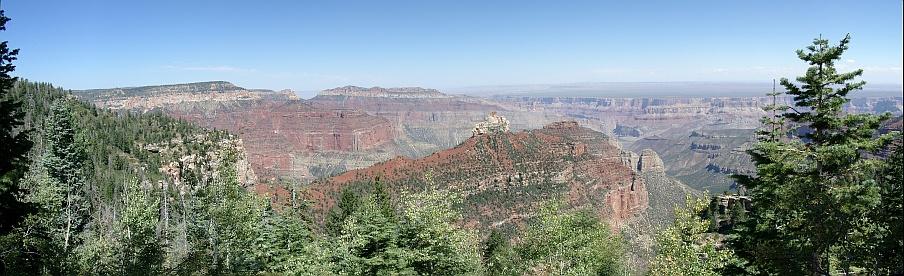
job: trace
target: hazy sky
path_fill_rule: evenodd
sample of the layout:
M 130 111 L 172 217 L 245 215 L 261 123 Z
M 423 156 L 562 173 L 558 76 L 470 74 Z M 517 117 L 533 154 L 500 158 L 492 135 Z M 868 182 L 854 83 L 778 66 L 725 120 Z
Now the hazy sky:
M 853 34 L 852 48 L 840 65 L 844 68 L 865 68 L 865 80 L 875 83 L 902 83 L 902 0 L 871 1 L 433 1 L 90 1 L 2 0 L 2 7 L 12 20 L 0 37 L 21 50 L 16 74 L 33 80 L 46 81 L 74 89 L 147 85 L 224 79 L 249 88 L 316 90 L 343 85 L 451 87 L 506 84 L 644 81 L 740 81 L 769 82 L 772 78 L 799 75 L 804 67 L 794 53 L 820 34 L 837 42 L 846 33 Z

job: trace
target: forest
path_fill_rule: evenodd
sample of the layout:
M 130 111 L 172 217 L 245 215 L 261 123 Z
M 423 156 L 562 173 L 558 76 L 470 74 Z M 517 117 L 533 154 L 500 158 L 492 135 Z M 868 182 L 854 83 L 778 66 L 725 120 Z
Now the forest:
M 305 201 L 275 204 L 251 191 L 243 174 L 244 153 L 238 137 L 224 131 L 206 129 L 154 112 L 140 114 L 100 109 L 51 84 L 13 77 L 17 52 L 3 41 L 0 48 L 0 275 L 205 275 L 209 274 L 374 275 L 897 275 L 904 274 L 904 189 L 904 153 L 899 130 L 883 134 L 877 132 L 890 115 L 845 114 L 841 107 L 866 84 L 857 80 L 863 71 L 840 72 L 835 65 L 850 45 L 850 35 L 833 44 L 820 37 L 796 55 L 810 67 L 802 76 L 780 82 L 786 94 L 794 97 L 795 106 L 769 105 L 755 146 L 748 152 L 757 166 L 754 174 L 735 176 L 749 202 L 720 212 L 710 196 L 689 196 L 686 205 L 676 207 L 674 222 L 656 234 L 655 253 L 645 270 L 629 266 L 625 259 L 628 243 L 595 214 L 584 211 L 564 211 L 560 202 L 550 201 L 529 224 L 513 233 L 481 233 L 460 224 L 459 195 L 438 188 L 392 196 L 380 179 L 373 179 L 370 191 L 344 191 L 322 226 L 313 222 Z M 0 10 L 0 32 L 9 20 Z M 424 186 L 431 187 L 431 179 L 424 179 Z

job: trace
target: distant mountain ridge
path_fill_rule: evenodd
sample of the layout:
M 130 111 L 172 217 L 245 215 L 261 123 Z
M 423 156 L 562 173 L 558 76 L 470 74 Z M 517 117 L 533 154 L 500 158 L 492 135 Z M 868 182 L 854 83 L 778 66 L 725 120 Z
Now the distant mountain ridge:
M 130 87 L 109 88 L 95 89 L 79 90 L 73 91 L 86 98 L 93 98 L 119 96 L 150 96 L 171 93 L 225 93 L 239 91 L 252 91 L 236 85 L 226 81 L 208 81 L 202 82 L 175 84 L 157 85 Z M 273 92 L 272 90 L 260 89 L 255 89 L 253 91 L 266 92 Z
M 435 89 L 430 89 L 418 87 L 401 87 L 391 88 L 373 87 L 369 88 L 354 86 L 346 86 L 336 88 L 323 90 L 317 96 L 340 96 L 363 97 L 377 97 L 400 98 L 447 98 L 452 96 L 442 93 Z
M 72 91 L 78 97 L 91 102 L 100 107 L 112 109 L 149 110 L 161 108 L 171 105 L 192 102 L 206 102 L 211 101 L 216 102 L 250 100 L 257 100 L 266 98 L 287 99 L 298 99 L 292 90 L 285 90 L 278 92 L 265 89 L 246 89 L 225 81 L 209 81 L 193 83 L 131 87 L 100 89 L 80 90 Z

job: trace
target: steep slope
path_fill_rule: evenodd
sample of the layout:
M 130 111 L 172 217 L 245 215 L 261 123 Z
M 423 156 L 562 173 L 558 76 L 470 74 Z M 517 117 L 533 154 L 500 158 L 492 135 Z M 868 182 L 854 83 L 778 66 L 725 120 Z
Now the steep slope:
M 460 206 L 465 218 L 464 225 L 485 229 L 520 223 L 531 216 L 545 201 L 560 199 L 569 206 L 576 208 L 589 208 L 612 223 L 613 227 L 621 226 L 645 210 L 649 204 L 645 181 L 637 175 L 630 162 L 630 154 L 623 152 L 603 134 L 580 126 L 574 122 L 557 122 L 535 130 L 516 132 L 493 132 L 473 136 L 454 148 L 441 151 L 420 159 L 397 158 L 363 169 L 353 170 L 337 176 L 312 183 L 307 194 L 320 221 L 343 189 L 366 190 L 374 178 L 380 177 L 396 195 L 404 191 L 432 188 L 450 189 L 464 196 L 464 201 Z
M 391 145 L 394 135 L 394 127 L 386 119 L 351 110 L 322 110 L 296 100 L 284 101 L 256 100 L 218 104 L 214 107 L 185 104 L 171 106 L 164 109 L 167 114 L 190 121 L 206 128 L 225 129 L 242 137 L 246 142 L 251 162 L 257 172 L 266 177 L 290 177 L 304 179 L 312 179 L 342 168 L 332 167 L 343 163 L 330 158 L 315 158 L 321 154 L 367 161 L 366 156 L 360 156 L 356 153 L 371 153 Z M 386 159 L 373 159 L 368 165 Z

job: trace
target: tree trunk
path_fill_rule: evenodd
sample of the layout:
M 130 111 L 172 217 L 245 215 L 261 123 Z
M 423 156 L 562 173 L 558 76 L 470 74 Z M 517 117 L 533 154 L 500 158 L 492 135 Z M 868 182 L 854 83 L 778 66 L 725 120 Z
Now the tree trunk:
M 71 191 L 71 187 L 67 187 L 67 194 L 66 215 L 67 219 L 65 232 L 64 235 L 64 251 L 68 251 L 69 239 L 70 239 L 72 222 L 72 211 L 71 204 L 72 206 Z

